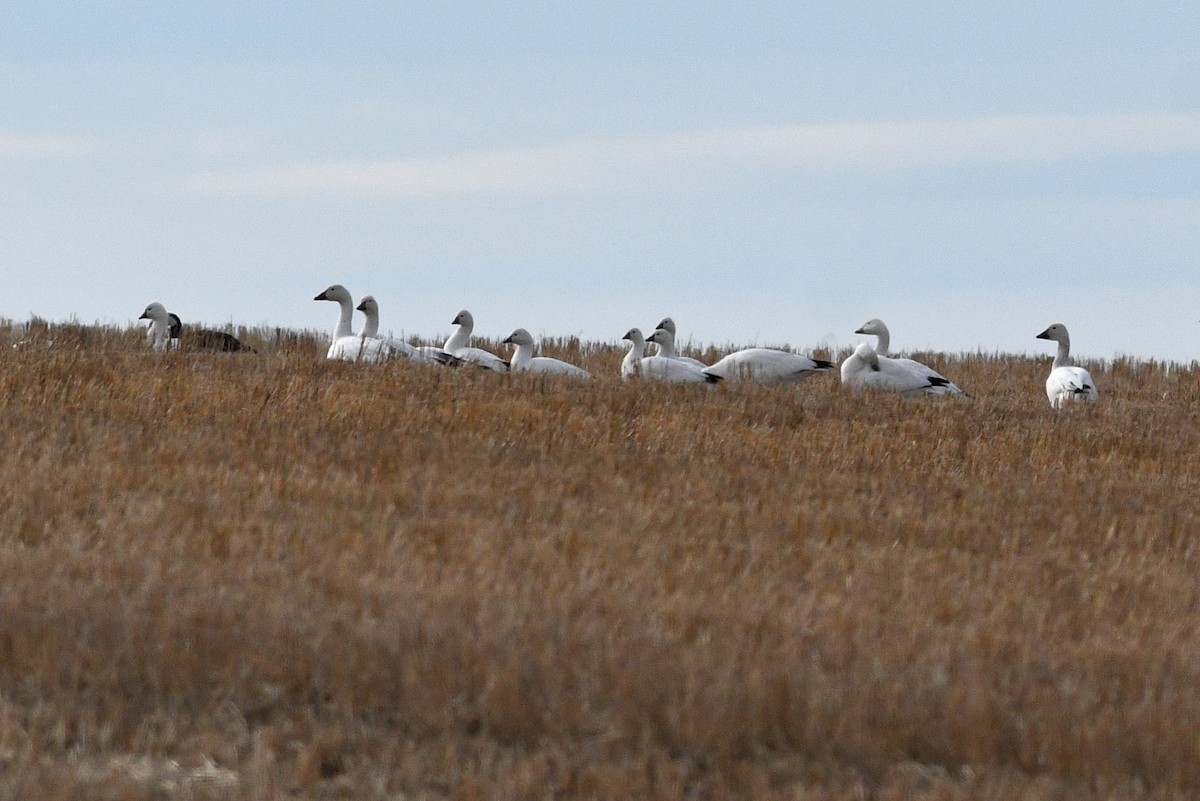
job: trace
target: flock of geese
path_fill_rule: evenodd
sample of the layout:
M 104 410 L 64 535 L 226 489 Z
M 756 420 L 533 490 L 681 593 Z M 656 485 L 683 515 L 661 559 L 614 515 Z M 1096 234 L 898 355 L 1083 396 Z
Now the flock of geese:
M 589 371 L 559 359 L 534 355 L 536 344 L 528 330 L 518 327 L 502 342 L 515 348 L 510 360 L 470 344 L 475 320 L 467 309 L 459 312 L 452 321 L 455 329 L 443 346 L 415 346 L 397 338 L 379 335 L 379 305 L 373 296 L 364 296 L 356 307 L 348 289 L 335 283 L 313 299 L 338 303 L 339 317 L 327 355 L 329 359 L 359 362 L 377 362 L 404 359 L 440 366 L 472 365 L 498 372 L 533 372 L 588 379 Z M 642 378 L 672 382 L 714 384 L 724 381 L 747 380 L 770 385 L 788 384 L 835 368 L 832 362 L 773 348 L 749 348 L 732 352 L 711 365 L 678 354 L 675 349 L 676 325 L 670 317 L 663 319 L 648 337 L 636 326 L 622 337 L 631 344 L 619 368 L 624 379 Z M 880 319 L 871 319 L 854 333 L 876 336 L 876 344 L 860 343 L 840 366 L 841 381 L 853 390 L 880 390 L 908 396 L 925 395 L 966 396 L 962 389 L 933 369 L 915 360 L 889 356 L 890 332 Z M 227 351 L 248 350 L 237 338 L 222 332 L 206 330 L 186 331 L 177 316 L 168 312 L 161 303 L 151 303 L 139 318 L 148 320 L 147 338 L 154 350 L 163 351 L 180 347 Z M 1036 337 L 1057 342 L 1057 352 L 1045 387 L 1051 407 L 1059 409 L 1068 401 L 1097 399 L 1098 393 L 1088 370 L 1074 365 L 1070 355 L 1070 342 L 1066 326 L 1056 322 Z M 352 328 L 354 310 L 364 313 L 365 323 L 357 335 Z

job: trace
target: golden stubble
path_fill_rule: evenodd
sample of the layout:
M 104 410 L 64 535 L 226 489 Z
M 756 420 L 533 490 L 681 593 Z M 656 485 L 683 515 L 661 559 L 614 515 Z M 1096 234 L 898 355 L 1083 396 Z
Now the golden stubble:
M 1048 359 L 923 354 L 973 397 L 914 401 L 846 392 L 831 374 L 785 388 L 670 386 L 617 379 L 621 348 L 566 340 L 547 349 L 594 372 L 592 382 L 393 364 L 373 366 L 326 363 L 318 337 L 249 332 L 258 354 L 147 353 L 140 332 L 78 327 L 57 332 L 54 346 L 0 349 L 0 764 L 7 797 L 152 798 L 166 797 L 591 798 L 1185 798 L 1200 790 L 1200 655 L 1196 636 L 1200 394 L 1194 370 L 1120 362 L 1094 366 L 1102 402 L 1051 412 L 1042 390 Z

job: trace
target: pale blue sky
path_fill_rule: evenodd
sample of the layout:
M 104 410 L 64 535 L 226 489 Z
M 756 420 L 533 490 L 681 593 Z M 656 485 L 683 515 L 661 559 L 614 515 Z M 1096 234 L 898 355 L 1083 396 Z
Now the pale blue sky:
M 432 338 L 445 334 L 460 307 L 473 311 L 480 334 L 501 337 L 520 325 L 536 333 L 614 340 L 628 328 L 675 316 L 683 337 L 704 344 L 850 345 L 867 317 L 886 319 L 896 348 L 1050 353 L 1032 337 L 1052 321 L 1067 323 L 1079 354 L 1106 358 L 1121 353 L 1191 361 L 1200 324 L 1200 5 L 1193 3 L 847 2 L 809 10 L 796 3 L 445 2 L 392 9 L 389 4 L 212 2 L 182 11 L 158 2 L 26 3 L 9 8 L 0 35 L 0 260 L 8 277 L 0 315 L 125 323 L 154 299 L 192 321 L 332 329 L 335 310 L 310 298 L 333 281 L 380 300 L 383 328 Z

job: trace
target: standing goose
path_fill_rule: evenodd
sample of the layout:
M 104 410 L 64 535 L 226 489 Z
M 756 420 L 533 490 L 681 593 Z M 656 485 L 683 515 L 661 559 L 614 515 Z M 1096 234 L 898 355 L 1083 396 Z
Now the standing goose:
M 914 360 L 906 358 L 893 358 L 888 356 L 890 344 L 890 333 L 883 321 L 877 318 L 872 318 L 855 331 L 856 334 L 873 335 L 877 337 L 877 342 L 874 349 L 877 355 L 905 368 L 910 371 L 916 376 L 924 376 L 945 382 L 946 391 L 938 394 L 945 394 L 966 395 L 963 391 L 943 376 L 928 366 Z
M 448 356 L 440 348 L 432 346 L 414 346 L 398 338 L 389 336 L 385 337 L 379 335 L 379 308 L 376 300 L 371 294 L 363 297 L 356 309 L 364 313 L 365 320 L 361 333 L 361 337 L 380 339 L 397 355 L 418 361 L 439 364 L 446 364 Z
M 338 322 L 327 355 L 327 359 L 357 362 L 381 362 L 393 357 L 394 351 L 381 339 L 354 335 L 351 326 L 354 308 L 350 292 L 341 284 L 334 284 L 316 296 L 314 301 L 329 301 L 338 303 L 340 309 Z
M 153 302 L 147 306 L 139 318 L 150 320 L 146 335 L 153 349 L 160 352 L 171 349 L 207 350 L 225 352 L 234 352 L 251 349 L 245 347 L 239 339 L 225 332 L 208 329 L 185 329 L 176 314 L 168 312 L 161 303 Z
M 841 364 L 841 381 L 854 390 L 873 389 L 894 392 L 905 396 L 963 394 L 943 377 L 913 370 L 897 361 L 881 356 L 867 342 L 861 342 Z
M 1054 323 L 1035 337 L 1039 339 L 1051 340 L 1057 342 L 1057 351 L 1051 370 L 1046 382 L 1046 391 L 1051 407 L 1060 410 L 1067 400 L 1097 400 L 1098 392 L 1089 371 L 1081 367 L 1075 366 L 1070 354 L 1070 341 L 1067 329 L 1062 323 Z
M 532 372 L 565 375 L 577 378 L 591 378 L 590 373 L 581 368 L 561 360 L 549 357 L 533 357 L 534 343 L 533 337 L 526 329 L 517 328 L 502 343 L 515 345 L 515 351 L 509 366 L 510 372 Z
M 508 363 L 498 356 L 486 350 L 469 346 L 470 339 L 473 331 L 473 317 L 469 311 L 461 310 L 451 323 L 458 327 L 447 340 L 443 348 L 444 352 L 462 361 L 472 363 L 497 372 L 508 372 L 509 367 Z
M 629 330 L 623 338 L 633 343 L 622 364 L 622 377 L 627 378 L 636 376 L 676 383 L 715 383 L 718 379 L 707 376 L 702 372 L 701 368 L 680 359 L 668 358 L 660 355 L 652 356 L 644 356 L 646 342 L 655 342 L 655 334 L 648 339 L 644 339 L 640 329 L 634 328 Z M 661 328 L 654 333 L 667 333 Z

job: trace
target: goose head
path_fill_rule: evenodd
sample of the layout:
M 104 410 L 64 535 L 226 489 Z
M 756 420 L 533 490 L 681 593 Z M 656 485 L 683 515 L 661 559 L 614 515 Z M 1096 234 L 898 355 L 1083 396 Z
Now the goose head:
M 674 344 L 674 336 L 669 329 L 659 326 L 650 336 L 646 337 L 645 341 L 667 347 L 672 348 Z
M 523 328 L 518 328 L 511 333 L 508 337 L 503 340 L 502 344 L 512 344 L 521 347 L 531 347 L 535 344 L 533 338 L 529 332 Z
M 877 318 L 872 318 L 857 329 L 854 333 L 866 335 L 878 335 L 887 333 L 887 329 L 883 322 Z
M 363 297 L 356 309 L 368 315 L 373 314 L 378 314 L 379 307 L 375 299 L 371 294 Z
M 151 302 L 145 309 L 138 319 L 146 319 L 169 326 L 170 324 L 170 316 L 163 304 L 156 302 Z
M 452 325 L 460 325 L 469 330 L 473 329 L 473 315 L 466 309 L 459 311 L 452 321 Z
M 672 318 L 666 317 L 660 321 L 656 327 L 656 329 L 662 329 L 668 331 L 674 338 L 677 334 L 677 330 L 676 325 Z
M 870 369 L 877 372 L 880 370 L 879 361 L 879 356 L 868 343 L 862 342 L 856 346 L 852 356 L 862 362 Z
M 632 342 L 635 345 L 644 345 L 645 341 L 646 341 L 640 328 L 634 327 L 629 330 L 623 335 L 622 339 Z
M 335 284 L 330 286 L 318 295 L 314 297 L 314 301 L 330 301 L 342 303 L 352 303 L 352 299 L 348 290 L 342 284 Z
M 1038 334 L 1035 338 L 1055 341 L 1060 343 L 1069 341 L 1067 329 L 1062 323 L 1055 323 L 1046 328 L 1042 333 Z

